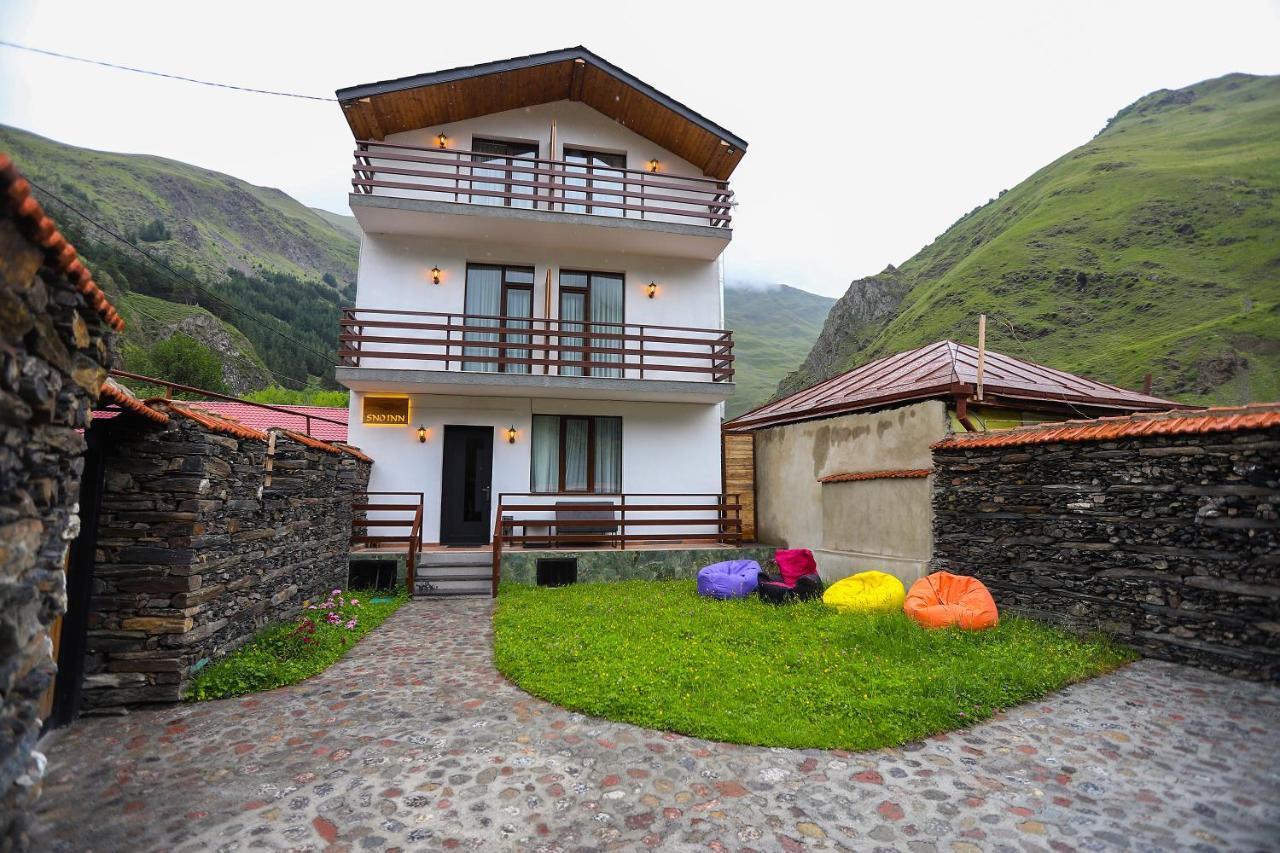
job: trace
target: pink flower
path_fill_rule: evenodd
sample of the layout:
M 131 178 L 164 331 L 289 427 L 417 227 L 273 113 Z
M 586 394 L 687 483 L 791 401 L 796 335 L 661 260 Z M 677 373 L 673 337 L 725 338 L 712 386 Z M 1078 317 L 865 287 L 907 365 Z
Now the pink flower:
M 357 624 L 357 620 L 353 618 L 344 624 L 347 630 L 351 630 L 355 629 Z
M 314 610 L 316 609 L 316 605 L 312 604 L 307 604 L 306 607 L 307 610 Z
M 359 606 L 359 600 L 355 598 L 351 598 L 349 602 L 350 606 Z
M 340 595 L 342 590 L 340 589 L 333 589 L 330 594 L 331 596 L 335 596 Z
M 334 612 L 330 612 L 327 617 L 327 621 L 331 624 L 336 624 L 340 621 L 340 617 Z

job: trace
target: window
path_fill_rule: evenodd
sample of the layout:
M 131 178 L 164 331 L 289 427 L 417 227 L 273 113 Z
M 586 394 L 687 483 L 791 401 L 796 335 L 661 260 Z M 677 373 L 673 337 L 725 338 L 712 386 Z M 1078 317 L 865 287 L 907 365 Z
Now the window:
M 562 359 L 566 361 L 583 361 L 598 364 L 620 364 L 623 360 L 624 338 L 624 277 L 620 274 L 562 270 L 560 276 L 560 309 L 561 331 L 568 333 L 580 332 L 585 334 L 561 337 Z M 589 376 L 621 378 L 623 374 L 621 367 L 591 367 Z M 585 376 L 583 366 L 561 364 L 558 375 Z
M 465 325 L 469 327 L 490 328 L 503 327 L 503 332 L 464 332 L 464 341 L 499 342 L 508 346 L 463 346 L 463 355 L 473 357 L 473 361 L 463 361 L 461 369 L 485 372 L 530 373 L 531 349 L 508 345 L 531 343 L 531 334 L 504 330 L 531 328 L 534 272 L 532 267 L 468 264 L 464 299 Z
M 622 419 L 618 417 L 534 415 L 532 429 L 531 490 L 535 492 L 575 492 L 616 493 L 621 492 Z
M 566 171 L 563 211 L 612 216 L 625 216 L 625 209 L 619 205 L 625 204 L 623 176 L 626 165 L 626 155 L 591 151 L 583 149 L 564 147 L 564 159 L 567 164 Z M 580 199 L 586 203 L 570 203 L 574 199 Z M 584 189 L 569 189 L 577 186 Z
M 471 203 L 495 206 L 530 208 L 535 206 L 532 196 L 536 194 L 536 187 L 525 185 L 536 177 L 524 171 L 514 172 L 505 166 L 521 165 L 526 168 L 535 167 L 538 154 L 537 143 L 512 142 L 474 138 L 472 144 L 472 162 L 490 165 L 471 167 L 473 190 L 481 190 L 486 194 L 471 195 Z M 526 197 L 513 198 L 509 195 L 521 195 Z M 487 193 L 500 193 L 508 195 L 491 195 Z M 532 161 L 519 164 L 519 160 Z

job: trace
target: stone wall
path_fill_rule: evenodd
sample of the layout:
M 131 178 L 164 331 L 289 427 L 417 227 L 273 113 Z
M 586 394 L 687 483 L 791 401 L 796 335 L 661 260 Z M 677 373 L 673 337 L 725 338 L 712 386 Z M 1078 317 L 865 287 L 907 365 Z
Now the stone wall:
M 265 623 L 295 616 L 304 602 L 345 584 L 353 495 L 367 488 L 369 464 L 345 452 L 315 447 L 274 431 L 270 441 L 212 430 L 173 411 L 168 425 L 158 426 L 124 416 L 111 421 L 87 646 L 83 712 L 92 713 L 139 703 L 176 701 L 194 670 L 245 641 Z
M 0 190 L 0 239 L 0 849 L 26 847 L 25 812 L 38 794 L 45 759 L 34 749 L 41 730 L 40 703 L 56 674 L 49 629 L 66 607 L 64 563 L 68 546 L 78 530 L 78 500 L 84 442 L 77 430 L 85 427 L 112 356 L 114 332 L 85 299 L 90 294 L 105 304 L 99 291 L 76 286 L 67 275 L 67 256 L 56 261 L 38 240 L 62 239 L 28 196 L 21 211 L 13 204 L 15 187 L 25 185 L 0 154 Z M 92 284 L 82 266 L 76 262 L 77 277 Z
M 504 551 L 501 557 L 501 578 L 505 581 L 531 585 L 536 583 L 538 559 L 576 558 L 578 562 L 578 582 L 611 582 L 627 580 L 662 580 L 695 578 L 699 569 L 713 563 L 736 559 L 756 560 L 763 568 L 774 555 L 774 547 L 747 544 L 737 547 L 677 549 L 646 549 L 642 547 L 623 549 L 607 548 L 579 550 L 536 550 Z
M 1280 428 L 1022 446 L 935 449 L 935 568 L 977 576 L 989 586 L 1001 608 L 1087 630 L 1105 630 L 1147 655 L 1271 681 L 1280 676 L 1280 521 Z

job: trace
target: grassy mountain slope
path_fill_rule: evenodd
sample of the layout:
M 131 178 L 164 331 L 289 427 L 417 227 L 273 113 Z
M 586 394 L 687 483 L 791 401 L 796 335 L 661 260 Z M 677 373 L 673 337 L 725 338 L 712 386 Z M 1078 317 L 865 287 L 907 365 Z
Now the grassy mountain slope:
M 832 312 L 807 361 L 781 384 L 779 393 L 795 390 L 866 361 L 942 338 L 975 340 L 978 313 L 988 314 L 988 344 L 995 349 L 1129 387 L 1140 387 L 1145 373 L 1154 373 L 1154 392 L 1186 401 L 1228 403 L 1280 398 L 1280 77 L 1234 74 L 1174 91 L 1160 90 L 1121 110 L 1093 140 L 1069 153 L 961 219 L 902 266 L 854 283 Z
M 103 152 L 66 145 L 15 128 L 0 126 L 0 150 L 7 150 L 29 178 L 103 222 L 123 231 L 136 233 L 157 219 L 173 234 L 171 239 L 153 242 L 147 247 L 169 260 L 180 263 L 206 275 L 222 275 L 229 267 L 244 273 L 282 273 L 301 278 L 318 278 L 327 272 L 340 283 L 354 282 L 358 244 L 352 233 L 276 189 L 255 186 L 233 177 L 161 157 Z
M 733 417 L 765 402 L 780 380 L 800 364 L 822 328 L 822 321 L 835 300 L 784 285 L 765 287 L 734 286 L 730 283 L 724 293 L 727 328 L 734 331 L 737 390 L 727 404 L 727 416 Z
M 313 210 L 275 189 L 257 187 L 229 176 L 163 158 L 92 151 L 63 144 L 20 130 L 0 126 L 0 150 L 6 150 L 37 185 L 37 193 L 91 267 L 129 322 L 123 348 L 127 366 L 147 364 L 146 348 L 179 331 L 215 352 L 224 367 L 224 383 L 238 393 L 280 382 L 291 387 L 331 383 L 339 306 L 353 298 L 358 246 L 352 218 Z M 133 241 L 161 263 L 154 263 L 90 225 L 63 205 L 63 201 Z

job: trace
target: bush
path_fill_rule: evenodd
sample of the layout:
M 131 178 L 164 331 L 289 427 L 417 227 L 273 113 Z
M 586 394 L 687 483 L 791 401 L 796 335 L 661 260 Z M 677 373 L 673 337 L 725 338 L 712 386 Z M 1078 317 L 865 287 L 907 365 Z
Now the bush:
M 172 382 L 219 393 L 226 393 L 227 389 L 223 380 L 221 359 L 214 351 L 185 334 L 177 333 L 169 338 L 155 343 L 147 354 L 154 377 Z
M 138 232 L 138 240 L 145 242 L 159 242 L 168 240 L 172 238 L 172 234 L 167 227 L 161 220 L 157 218 L 142 227 Z

